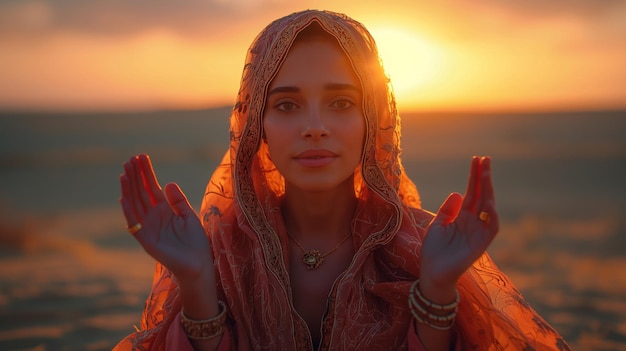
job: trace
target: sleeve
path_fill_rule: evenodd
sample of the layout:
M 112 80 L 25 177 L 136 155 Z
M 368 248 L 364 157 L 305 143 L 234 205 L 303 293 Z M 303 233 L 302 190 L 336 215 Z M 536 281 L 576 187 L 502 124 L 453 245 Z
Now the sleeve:
M 422 344 L 416 331 L 416 324 L 415 326 L 416 321 L 413 319 L 410 324 L 408 335 L 408 350 L 411 351 L 428 351 Z M 461 344 L 458 337 L 456 337 L 459 334 L 453 328 L 452 332 L 454 336 L 455 341 L 454 342 L 454 346 L 453 351 L 461 351 Z

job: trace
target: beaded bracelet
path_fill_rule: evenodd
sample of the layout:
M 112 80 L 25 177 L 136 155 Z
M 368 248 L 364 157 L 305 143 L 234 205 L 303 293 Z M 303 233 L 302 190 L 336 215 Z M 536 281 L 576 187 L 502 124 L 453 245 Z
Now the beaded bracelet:
M 440 305 L 433 302 L 425 298 L 421 293 L 418 287 L 419 283 L 419 278 L 411 286 L 410 291 L 410 295 L 414 295 L 418 297 L 421 302 L 429 308 L 438 310 L 443 311 L 447 311 L 452 310 L 457 308 L 460 300 L 459 294 L 457 289 L 456 291 L 456 296 L 455 301 L 449 304 L 444 305 Z
M 226 311 L 227 309 L 225 303 L 220 300 L 218 302 L 220 309 L 220 313 L 215 317 L 205 320 L 192 320 L 187 317 L 181 309 L 180 315 L 180 321 L 184 331 L 190 339 L 199 340 L 205 340 L 214 338 L 222 334 L 225 330 L 226 316 L 227 316 Z
M 419 311 L 416 310 L 414 305 L 410 304 L 411 312 L 415 319 L 420 323 L 425 324 L 434 329 L 440 330 L 444 331 L 452 328 L 455 322 L 456 312 L 450 314 L 445 316 L 436 316 L 431 314 L 429 315 L 421 315 Z M 445 325 L 435 324 L 435 320 L 438 323 L 448 322 Z M 437 317 L 436 319 L 430 318 L 433 316 Z
M 456 298 L 454 302 L 444 305 L 440 305 L 426 299 L 421 293 L 418 287 L 419 280 L 416 280 L 411 286 L 409 296 L 409 306 L 412 314 L 418 322 L 425 324 L 432 328 L 439 330 L 449 330 L 454 324 L 454 323 L 458 309 L 458 305 L 460 298 L 457 290 L 456 294 Z M 429 312 L 427 309 L 436 310 L 443 312 L 449 313 L 445 315 L 437 315 Z M 448 322 L 444 325 L 434 324 L 437 323 L 441 323 Z

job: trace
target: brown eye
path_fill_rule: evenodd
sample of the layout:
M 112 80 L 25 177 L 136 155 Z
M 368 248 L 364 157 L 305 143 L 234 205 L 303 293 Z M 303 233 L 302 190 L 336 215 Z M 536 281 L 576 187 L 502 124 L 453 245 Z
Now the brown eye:
M 276 105 L 276 108 L 281 111 L 286 111 L 286 112 L 295 110 L 298 106 L 295 103 L 286 101 L 288 102 L 281 102 Z
M 335 100 L 331 105 L 332 108 L 341 109 L 341 110 L 346 109 L 348 109 L 354 105 L 354 104 L 350 99 L 346 99 L 342 98 L 342 99 Z

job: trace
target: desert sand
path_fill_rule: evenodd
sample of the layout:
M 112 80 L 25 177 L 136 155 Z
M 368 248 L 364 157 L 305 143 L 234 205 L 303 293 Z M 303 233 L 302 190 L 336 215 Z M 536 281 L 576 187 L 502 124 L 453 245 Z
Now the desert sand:
M 226 150 L 228 108 L 210 110 L 117 114 L 0 114 L 0 350 L 109 350 L 140 323 L 142 306 L 150 288 L 154 263 L 124 229 L 124 219 L 117 203 L 119 195 L 118 179 L 123 161 L 135 153 L 150 153 L 161 182 L 178 181 L 196 209 L 213 166 Z M 405 167 L 421 192 L 424 207 L 434 211 L 450 191 L 464 192 L 470 157 L 476 154 L 492 155 L 498 208 L 502 217 L 501 231 L 488 251 L 536 310 L 563 335 L 574 350 L 626 350 L 626 185 L 626 111 L 535 114 L 404 114 L 403 157 Z

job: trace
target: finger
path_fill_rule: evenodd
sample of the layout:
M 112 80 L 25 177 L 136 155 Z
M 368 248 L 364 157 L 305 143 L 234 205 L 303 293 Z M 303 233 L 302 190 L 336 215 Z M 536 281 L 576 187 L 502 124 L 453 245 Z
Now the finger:
M 135 225 L 140 222 L 137 218 L 130 202 L 127 198 L 121 197 L 119 200 L 126 222 L 127 228 L 129 228 Z
M 120 182 L 122 186 L 122 197 L 119 199 L 126 222 L 126 228 L 129 232 L 132 235 L 141 242 L 140 238 L 142 230 L 141 227 L 142 223 L 137 216 L 132 202 L 128 196 L 129 190 L 129 181 L 127 175 L 124 174 L 120 176 Z
M 480 161 L 479 157 L 475 156 L 472 159 L 469 178 L 462 206 L 463 210 L 473 213 L 476 211 L 476 203 L 479 196 L 480 190 L 480 183 L 479 185 L 480 178 L 479 174 L 480 170 Z
M 136 216 L 140 218 L 144 216 L 145 211 L 138 194 L 137 185 L 136 174 L 131 158 L 128 162 L 124 163 L 124 169 L 125 173 L 120 179 L 122 187 L 122 193 L 125 198 L 128 199 L 130 205 L 135 213 Z
M 432 224 L 445 225 L 451 223 L 455 220 L 461 210 L 461 206 L 463 202 L 463 197 L 458 193 L 451 193 L 447 198 L 441 205 L 437 214 L 433 220 Z
M 481 204 L 489 202 L 494 202 L 495 204 L 495 199 L 492 180 L 491 165 L 491 161 L 490 157 L 483 157 L 481 160 L 481 173 L 480 177 L 481 199 Z
M 147 232 L 141 226 L 141 222 L 137 220 L 133 211 L 130 203 L 127 198 L 120 198 L 120 203 L 124 214 L 126 218 L 127 225 L 126 228 L 129 233 L 137 240 L 148 253 L 151 246 L 151 239 Z M 138 225 L 140 228 L 133 228 Z
M 142 171 L 144 177 L 143 179 L 145 183 L 152 201 L 152 204 L 155 204 L 164 200 L 164 197 L 162 189 L 158 182 L 150 159 L 148 155 L 140 155 L 139 159 Z
M 481 161 L 481 198 L 480 211 L 485 212 L 489 215 L 489 221 L 487 224 L 496 231 L 498 230 L 499 222 L 498 214 L 497 214 L 495 206 L 495 198 L 492 179 L 491 165 L 491 161 L 490 157 L 483 157 Z
M 489 241 L 492 240 L 499 230 L 499 216 L 495 208 L 495 204 L 492 200 L 491 202 L 485 203 L 480 211 L 487 214 L 488 220 L 482 220 L 484 226 L 489 229 L 485 232 L 489 237 Z
M 128 221 L 131 226 L 137 223 L 142 218 L 144 214 L 143 209 L 138 209 L 134 200 L 134 196 L 131 187 L 129 177 L 125 174 L 120 175 L 120 180 L 122 197 L 120 200 L 124 199 L 126 208 L 127 209 L 123 208 L 125 216 L 128 220 L 129 216 L 126 215 L 126 210 L 131 211 L 132 213 L 132 218 Z
M 195 215 L 195 213 L 189 202 L 187 198 L 180 188 L 176 183 L 168 183 L 165 187 L 165 193 L 168 203 L 174 212 L 176 214 L 184 218 Z
M 131 160 L 133 167 L 135 183 L 135 194 L 141 205 L 144 211 L 151 207 L 152 203 L 146 188 L 146 185 L 144 181 L 143 171 L 141 167 L 140 161 L 138 156 L 134 156 Z

